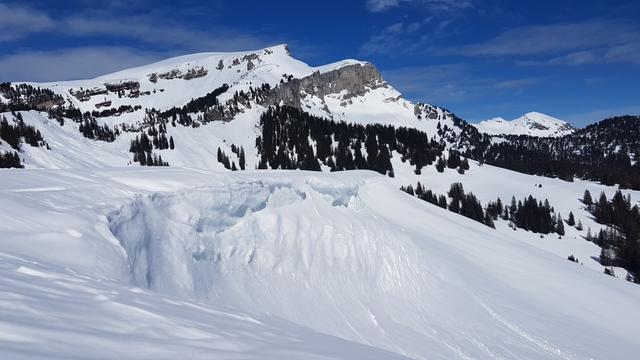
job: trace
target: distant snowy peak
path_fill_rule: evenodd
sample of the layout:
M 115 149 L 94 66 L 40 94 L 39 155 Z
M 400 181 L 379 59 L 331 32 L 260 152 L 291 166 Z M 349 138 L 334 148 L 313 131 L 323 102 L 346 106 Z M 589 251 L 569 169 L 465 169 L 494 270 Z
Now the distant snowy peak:
M 529 112 L 518 118 L 510 121 L 506 120 L 501 117 L 496 117 L 473 125 L 481 132 L 492 135 L 527 135 L 541 137 L 561 137 L 572 133 L 576 130 L 565 121 L 553 117 L 548 115 L 537 112 Z

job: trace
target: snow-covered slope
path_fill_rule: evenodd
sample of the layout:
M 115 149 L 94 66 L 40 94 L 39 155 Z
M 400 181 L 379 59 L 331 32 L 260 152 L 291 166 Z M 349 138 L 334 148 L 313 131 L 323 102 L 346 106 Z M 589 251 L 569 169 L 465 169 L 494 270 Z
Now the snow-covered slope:
M 640 330 L 637 286 L 574 264 L 510 236 L 401 193 L 391 179 L 370 172 L 312 173 L 298 171 L 221 173 L 173 168 L 151 169 L 137 168 L 86 170 L 3 170 L 0 215 L 2 312 L 0 349 L 13 358 L 62 357 L 96 358 L 109 354 L 123 358 L 168 358 L 186 351 L 194 357 L 228 358 L 393 358 L 388 354 L 355 344 L 363 344 L 414 358 L 429 359 L 509 358 L 526 359 L 624 359 L 640 350 L 635 334 Z M 116 344 L 127 338 L 126 352 Z
M 233 89 L 222 96 L 221 100 L 225 100 L 236 91 L 247 91 L 250 86 L 257 87 L 265 83 L 275 86 L 282 80 L 289 76 L 296 78 L 308 76 L 317 71 L 327 72 L 351 65 L 365 65 L 363 61 L 347 60 L 315 68 L 291 57 L 286 44 L 253 51 L 225 53 L 200 53 L 181 56 L 146 65 L 101 76 L 94 79 L 45 83 L 29 83 L 35 86 L 48 88 L 63 96 L 65 100 L 83 111 L 97 110 L 96 105 L 105 101 L 111 101 L 110 107 L 116 108 L 122 105 L 140 106 L 144 109 L 148 108 L 165 109 L 176 106 L 181 106 L 192 99 L 200 97 L 226 83 Z M 107 85 L 115 85 L 128 82 L 138 82 L 139 94 L 127 92 L 124 97 L 113 91 L 95 95 L 88 94 L 84 101 L 73 95 L 83 91 L 94 89 L 105 90 Z M 121 120 L 133 120 L 145 112 L 138 111 Z
M 565 121 L 537 112 L 529 112 L 514 120 L 508 121 L 500 117 L 495 118 L 478 123 L 473 125 L 481 132 L 492 135 L 527 135 L 541 137 L 559 137 L 573 133 L 575 129 Z
M 190 359 L 348 359 L 358 358 L 375 359 L 401 359 L 399 355 L 312 331 L 306 327 L 264 315 L 249 314 L 203 302 L 167 295 L 161 295 L 149 290 L 100 278 L 65 267 L 56 266 L 45 263 L 35 254 L 20 257 L 0 250 L 0 350 L 3 359 L 173 359 L 186 357 Z
M 46 168 L 67 168 L 109 165 L 114 167 L 132 164 L 133 154 L 129 152 L 130 141 L 145 129 L 148 110 L 165 110 L 175 107 L 181 107 L 191 100 L 202 97 L 226 84 L 230 88 L 217 97 L 221 103 L 237 108 L 228 117 L 216 118 L 206 122 L 200 120 L 202 113 L 191 114 L 196 124 L 189 127 L 167 127 L 167 137 L 173 137 L 176 145 L 175 151 L 165 150 L 154 151 L 171 165 L 213 169 L 222 169 L 215 157 L 218 146 L 229 154 L 231 143 L 253 152 L 259 116 L 264 112 L 265 106 L 279 102 L 269 100 L 234 103 L 234 94 L 259 88 L 266 84 L 273 88 L 278 86 L 295 92 L 291 104 L 306 112 L 333 120 L 364 124 L 381 124 L 418 129 L 438 138 L 440 127 L 446 127 L 452 135 L 461 131 L 454 125 L 453 114 L 436 106 L 411 103 L 383 79 L 372 64 L 355 60 L 345 60 L 322 66 L 312 67 L 292 57 L 285 44 L 264 49 L 234 53 L 202 53 L 183 56 L 86 80 L 28 84 L 39 88 L 48 89 L 64 98 L 64 106 L 72 106 L 83 112 L 98 112 L 113 108 L 114 114 L 96 117 L 98 124 L 126 130 L 112 143 L 90 141 L 78 133 L 79 124 L 67 119 L 64 126 L 60 126 L 44 112 L 23 112 L 26 123 L 39 129 L 52 149 L 24 149 L 20 156 L 27 167 Z M 256 163 L 254 153 L 248 153 L 248 168 L 254 168 Z M 0 141 L 0 151 L 12 150 Z M 8 120 L 12 122 L 12 116 L 7 113 Z

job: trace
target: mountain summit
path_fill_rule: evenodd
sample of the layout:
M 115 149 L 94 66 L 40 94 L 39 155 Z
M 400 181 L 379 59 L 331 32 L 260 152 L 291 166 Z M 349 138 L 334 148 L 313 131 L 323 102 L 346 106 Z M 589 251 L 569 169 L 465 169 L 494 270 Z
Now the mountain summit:
M 572 133 L 576 130 L 565 121 L 556 118 L 539 112 L 528 112 L 520 117 L 510 121 L 506 120 L 502 117 L 498 117 L 480 122 L 474 125 L 480 132 L 492 135 L 525 135 L 541 137 L 560 137 Z

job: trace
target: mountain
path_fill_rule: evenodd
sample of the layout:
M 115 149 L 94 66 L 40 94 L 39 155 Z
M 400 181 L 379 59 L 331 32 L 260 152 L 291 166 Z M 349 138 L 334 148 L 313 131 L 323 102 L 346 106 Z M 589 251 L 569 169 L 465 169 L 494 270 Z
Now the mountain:
M 561 137 L 546 137 L 486 134 L 442 107 L 405 100 L 372 64 L 351 59 L 315 68 L 293 58 L 284 44 L 254 51 L 187 55 L 93 79 L 45 83 L 0 83 L 0 286 L 6 295 L 0 306 L 0 350 L 14 358 L 78 357 L 97 358 L 108 352 L 124 358 L 171 358 L 187 353 L 194 358 L 386 358 L 445 359 L 492 358 L 559 359 L 624 358 L 640 350 L 639 332 L 640 232 L 640 182 L 640 117 L 628 116 L 607 119 Z
M 573 133 L 575 129 L 565 121 L 537 112 L 529 112 L 518 118 L 508 121 L 500 117 L 495 118 L 483 121 L 473 125 L 482 133 L 493 135 L 526 135 L 540 137 L 559 137 Z

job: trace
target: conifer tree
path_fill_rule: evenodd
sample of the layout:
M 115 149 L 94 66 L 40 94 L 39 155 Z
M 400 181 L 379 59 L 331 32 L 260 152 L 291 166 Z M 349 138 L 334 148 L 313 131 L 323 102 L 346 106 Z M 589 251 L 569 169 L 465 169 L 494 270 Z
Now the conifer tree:
M 585 205 L 589 206 L 592 205 L 593 201 L 590 192 L 587 190 L 585 190 L 582 201 Z
M 436 167 L 437 171 L 441 173 L 444 172 L 445 166 L 446 168 L 446 163 L 441 156 L 440 158 L 439 156 L 437 163 L 436 162 Z
M 556 233 L 562 236 L 565 235 L 564 222 L 559 212 L 557 216 L 556 227 Z

